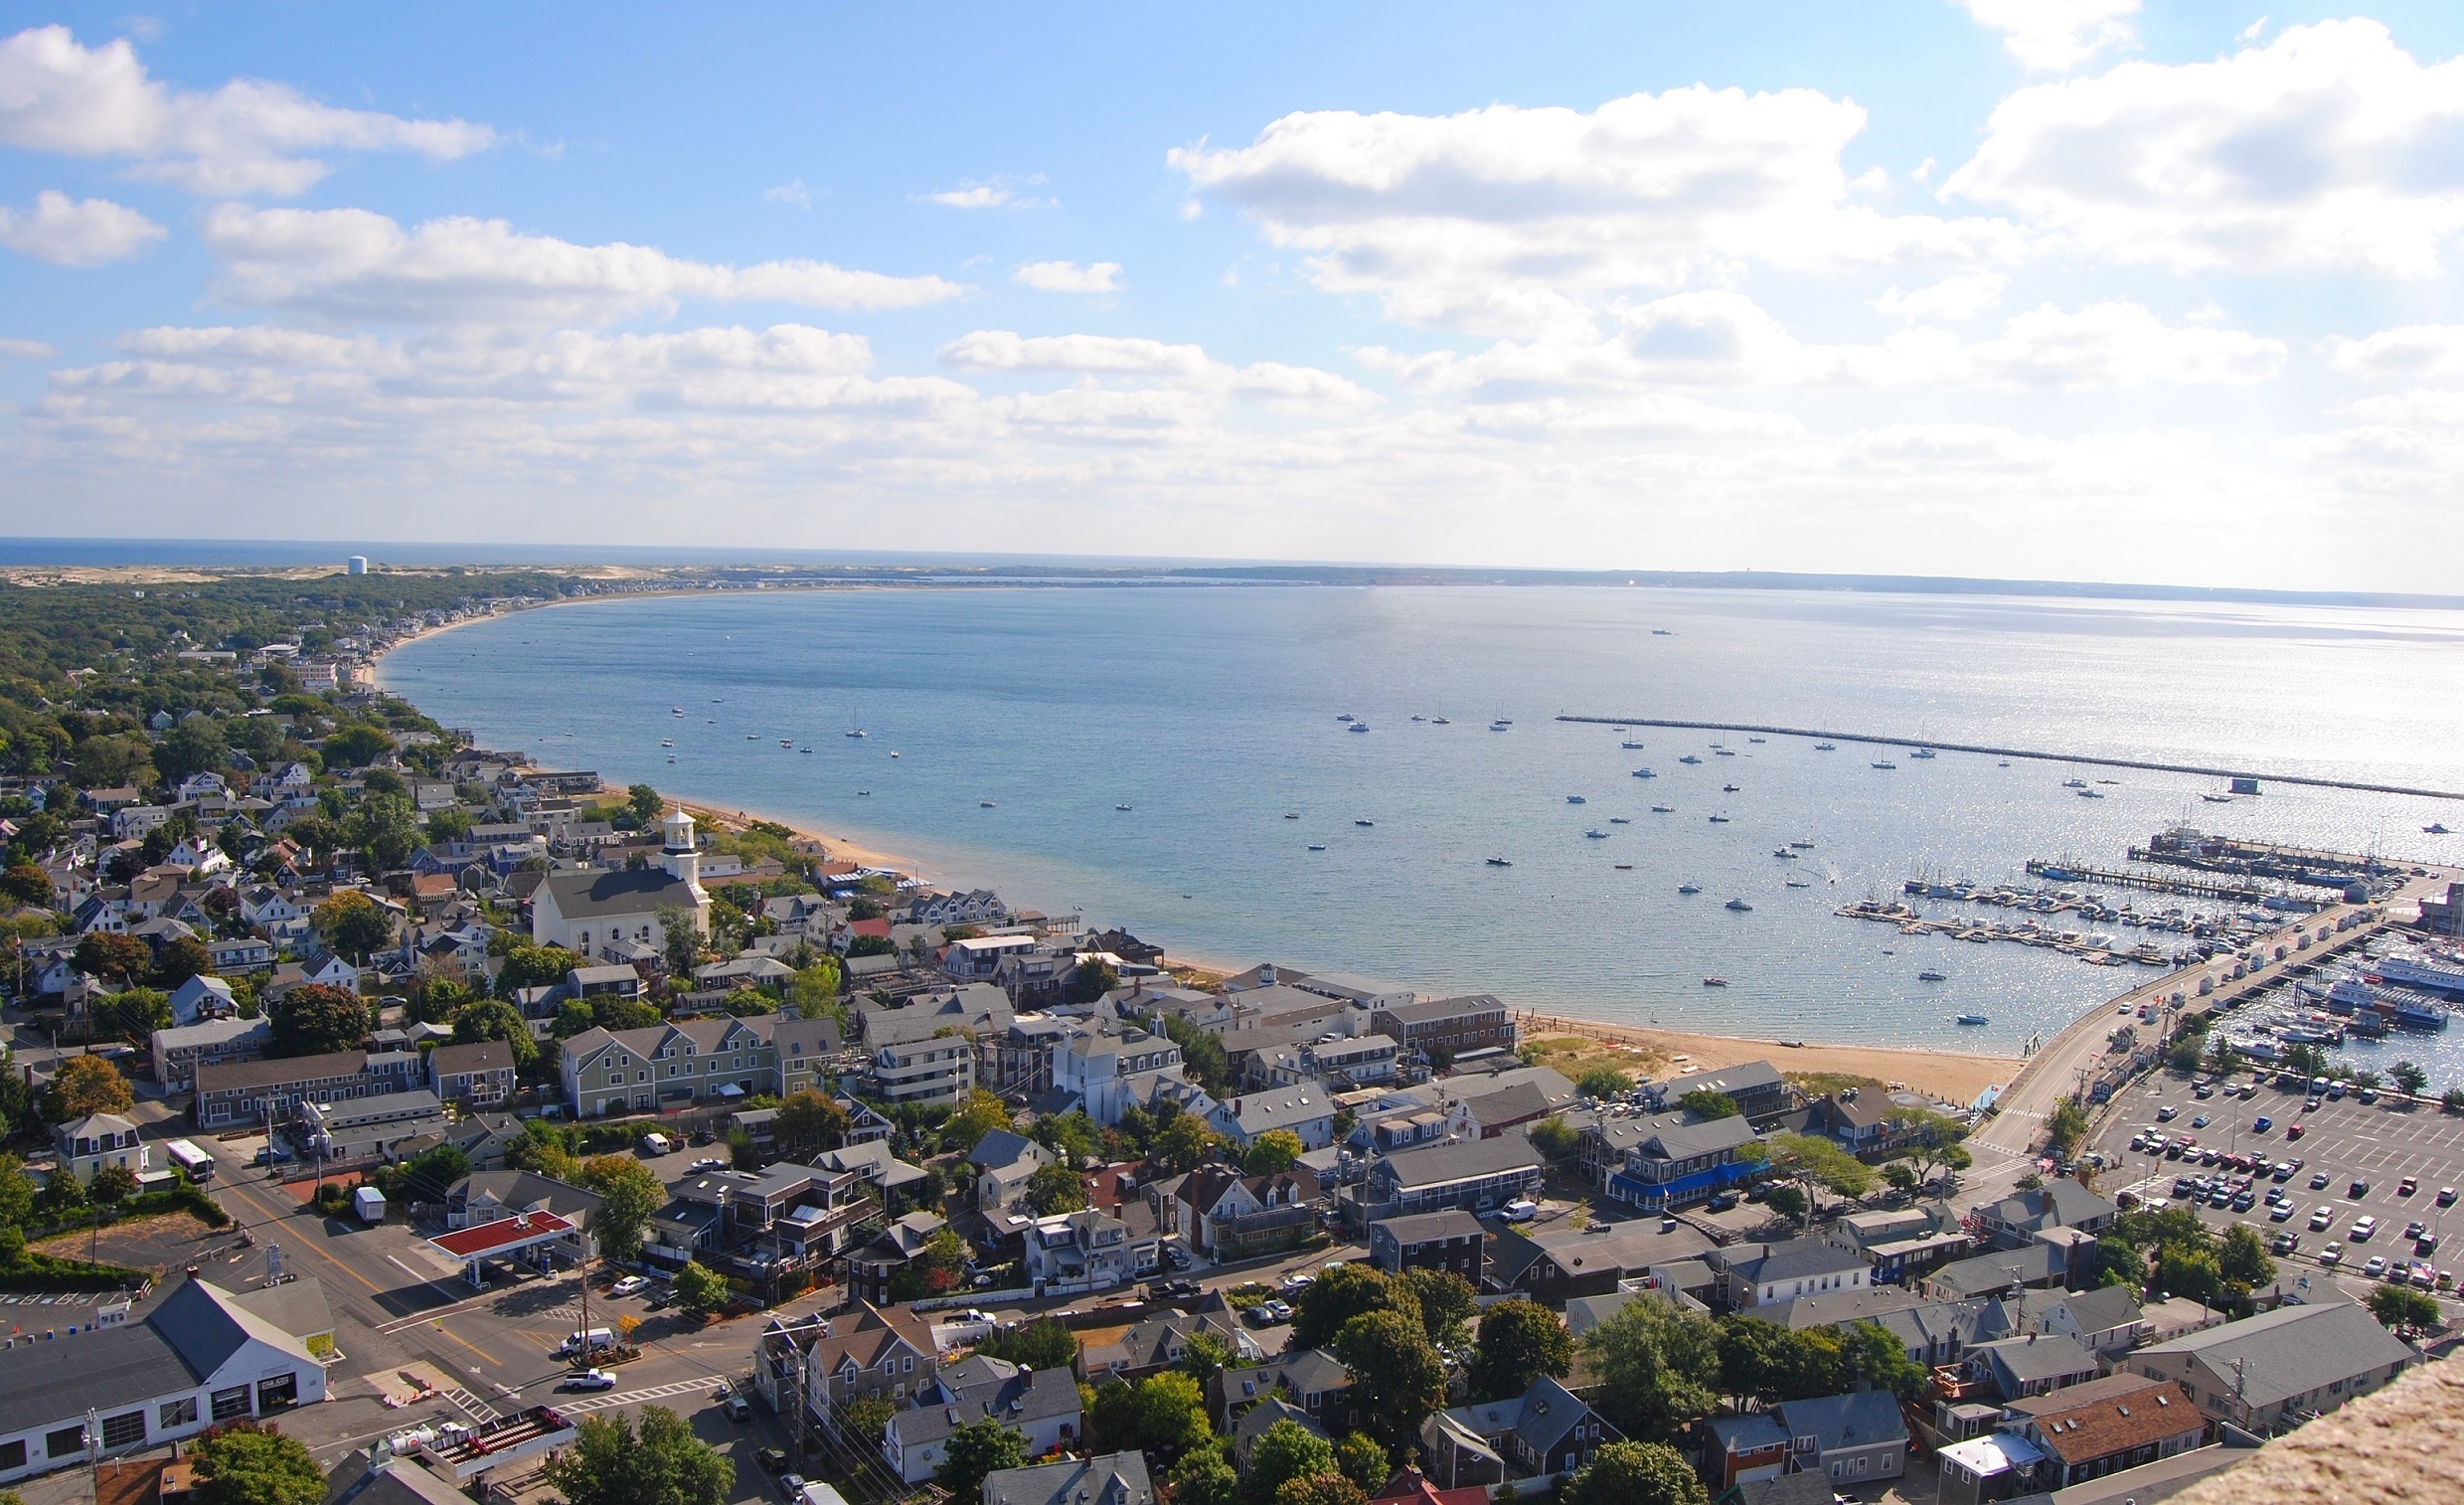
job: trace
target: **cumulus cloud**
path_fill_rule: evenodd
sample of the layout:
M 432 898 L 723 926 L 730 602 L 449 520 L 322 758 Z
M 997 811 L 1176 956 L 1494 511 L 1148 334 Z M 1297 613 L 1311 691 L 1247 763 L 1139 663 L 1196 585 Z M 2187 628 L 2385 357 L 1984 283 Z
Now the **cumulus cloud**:
M 2036 71 L 2068 71 L 2102 52 L 2130 49 L 2137 44 L 2136 30 L 2129 19 L 2140 11 L 2140 0 L 1957 0 L 1979 25 L 2004 34 L 2004 49 L 2023 66 Z
M 1045 260 L 1022 265 L 1013 273 L 1013 280 L 1021 285 L 1040 290 L 1068 293 L 1104 293 L 1118 290 L 1121 263 L 1104 261 L 1081 265 L 1065 260 Z
M 2289 29 L 2265 48 L 2247 48 L 2219 61 L 2174 66 L 2132 61 L 2100 77 L 2023 87 L 1997 105 L 1976 155 L 1946 182 L 1945 193 L 2014 211 L 2062 245 L 2119 261 L 2249 270 L 2351 266 L 2414 277 L 2437 271 L 2443 247 L 2464 224 L 2464 60 L 2419 65 L 2374 20 L 2351 20 Z
M 424 120 L 323 105 L 284 84 L 240 79 L 209 92 L 173 88 L 149 79 L 131 44 L 122 38 L 92 49 L 82 46 L 67 27 L 56 25 L 28 29 L 0 41 L 0 145 L 79 156 L 121 158 L 140 176 L 208 195 L 297 194 L 330 171 L 318 151 L 411 151 L 437 162 L 484 150 L 500 139 L 490 127 L 456 119 Z
M 0 356 L 13 359 L 36 360 L 45 359 L 57 354 L 55 347 L 43 342 L 16 338 L 0 337 Z
M 1894 284 L 1870 305 L 1881 314 L 1909 323 L 1937 322 L 1958 323 L 1972 318 L 1997 304 L 2007 284 L 2007 277 L 1995 272 L 1975 272 L 1959 274 L 1904 292 Z
M 46 190 L 39 194 L 31 211 L 0 207 L 0 244 L 28 255 L 60 265 L 84 267 L 124 258 L 165 236 L 165 229 L 137 211 L 100 199 L 74 201 L 58 191 Z
M 2330 369 L 2349 376 L 2378 379 L 2395 378 L 2408 379 L 2449 376 L 2464 372 L 2464 325 L 2412 325 L 2378 332 L 2361 339 L 2333 337 L 2322 346 Z
M 1866 124 L 1863 107 L 1803 87 L 1755 94 L 1697 86 L 1612 100 L 1591 111 L 1496 105 L 1443 117 L 1325 110 L 1284 115 L 1243 148 L 1177 148 L 1168 159 L 1198 189 L 1247 213 L 1276 245 L 1307 252 L 1310 273 L 1324 290 L 1377 295 L 1392 316 L 1413 323 L 1517 335 L 1591 327 L 1601 295 L 1633 288 L 1671 290 L 1705 269 L 1743 259 L 1798 266 L 1924 261 L 1969 262 L 2016 253 L 2018 233 L 2000 221 L 1886 215 L 1851 203 L 1840 154 Z
M 1229 395 L 1341 410 L 1369 408 L 1380 402 L 1376 395 L 1348 379 L 1317 368 L 1262 361 L 1240 369 L 1208 357 L 1202 347 L 1137 338 L 1080 334 L 1029 337 L 1005 330 L 977 330 L 941 348 L 940 359 L 952 367 L 991 373 L 1068 373 L 1091 377 L 1143 377 Z
M 983 180 L 963 180 L 957 188 L 910 195 L 915 201 L 968 210 L 997 208 L 1030 209 L 1049 207 L 1058 202 L 1052 198 L 1022 193 L 1022 189 L 1042 186 L 1046 180 L 1041 173 L 1019 178 L 1000 176 Z
M 226 204 L 208 214 L 201 231 L 223 267 L 214 289 L 224 300 L 241 305 L 292 309 L 329 319 L 416 323 L 599 323 L 642 312 L 670 310 L 688 296 L 732 301 L 772 300 L 825 308 L 904 308 L 953 299 L 966 289 L 934 275 L 900 277 L 801 259 L 737 266 L 682 260 L 653 249 L 618 243 L 587 247 L 545 236 L 517 234 L 504 222 L 457 218 L 431 220 L 408 231 L 386 216 L 363 210 L 256 210 Z

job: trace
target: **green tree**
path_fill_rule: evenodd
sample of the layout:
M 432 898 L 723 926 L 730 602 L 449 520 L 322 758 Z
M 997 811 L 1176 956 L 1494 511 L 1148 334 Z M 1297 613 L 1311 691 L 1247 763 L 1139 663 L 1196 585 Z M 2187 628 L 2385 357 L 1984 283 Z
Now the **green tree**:
M 1828 1139 L 1810 1135 L 1783 1133 L 1773 1136 L 1769 1147 L 1772 1167 L 1796 1179 L 1821 1186 L 1841 1196 L 1861 1196 L 1872 1187 L 1874 1170 Z
M 1321 1272 L 1299 1296 L 1291 1323 L 1290 1346 L 1294 1353 L 1329 1346 L 1343 1326 L 1357 1316 L 1377 1311 L 1396 1309 L 1398 1303 L 1396 1282 L 1373 1265 L 1354 1260 Z M 1416 1322 L 1420 1315 L 1415 1308 L 1411 1314 Z M 1410 1299 L 1406 1288 L 1401 1299 Z
M 942 1149 L 964 1154 L 972 1151 L 983 1136 L 994 1130 L 1012 1128 L 1013 1118 L 1010 1109 L 996 1094 L 977 1087 L 941 1125 L 940 1140 Z
M 196 1436 L 190 1445 L 199 1480 L 193 1496 L 198 1505 L 321 1505 L 326 1491 L 325 1476 L 304 1444 L 266 1425 L 243 1419 L 214 1425 Z M 572 1505 L 589 1505 L 576 1499 Z
M 878 1447 L 897 1409 L 893 1403 L 880 1397 L 861 1397 L 838 1404 L 836 1418 L 843 1434 L 868 1447 Z
M 2464 1087 L 2451 1087 L 2441 1094 L 2440 1103 L 2443 1112 L 2453 1114 L 2464 1114 Z
M 1681 1452 L 1663 1443 L 1625 1440 L 1606 1443 L 1566 1481 L 1561 1493 L 1561 1505 L 1705 1505 L 1709 1492 Z
M 1082 1109 L 1074 1109 L 1065 1114 L 1040 1116 L 1033 1125 L 1029 1135 L 1071 1166 L 1089 1163 L 1100 1155 L 1103 1148 L 1102 1131 Z
M 725 1306 L 730 1294 L 725 1278 L 697 1261 L 689 1261 L 673 1278 L 672 1287 L 679 1306 L 694 1316 L 707 1318 Z
M 551 1026 L 551 1035 L 558 1040 L 568 1040 L 586 1032 L 596 1026 L 596 1019 L 590 1004 L 582 1000 L 568 998 L 559 1004 L 557 1016 Z
M 505 1042 L 517 1073 L 528 1074 L 540 1059 L 540 1047 L 528 1024 L 510 1003 L 491 999 L 473 1001 L 460 1009 L 453 1019 L 454 1041 L 458 1044 Z
M 1220 1140 L 1196 1115 L 1186 1113 L 1177 1117 L 1157 1135 L 1148 1157 L 1151 1164 L 1168 1174 L 1177 1174 L 1192 1170 L 1205 1161 Z
M 2410 1097 L 2419 1097 L 2427 1086 L 2428 1075 L 2420 1066 L 2408 1060 L 2401 1060 L 2389 1067 L 2388 1076 L 2399 1091 Z
M 1167 1476 L 1172 1488 L 1175 1505 L 1238 1505 L 1241 1487 L 1239 1477 L 1218 1448 L 1199 1448 L 1185 1455 Z
M 143 941 L 129 935 L 90 931 L 79 939 L 71 954 L 72 967 L 85 975 L 125 986 L 133 984 L 151 969 L 151 956 Z
M 660 933 L 663 964 L 670 975 L 682 984 L 690 982 L 703 954 L 704 937 L 696 911 L 679 906 L 660 907 L 655 914 Z
M 99 1207 L 114 1207 L 138 1192 L 139 1186 L 135 1173 L 121 1165 L 113 1164 L 98 1167 L 86 1186 L 88 1201 Z
M 1903 1399 L 1913 1398 L 1929 1380 L 1927 1368 L 1909 1357 L 1904 1344 L 1878 1323 L 1866 1321 L 1840 1329 L 1843 1371 L 1833 1391 L 1866 1388 L 1889 1391 Z
M 570 1505 L 724 1505 L 735 1484 L 735 1463 L 695 1434 L 690 1422 L 664 1407 L 649 1406 L 633 1420 L 620 1413 L 597 1413 L 580 1418 L 575 1443 L 551 1456 L 541 1469 L 548 1481 Z
M 31 1180 L 23 1173 L 21 1161 L 15 1155 L 0 1153 L 0 1229 L 22 1229 L 30 1220 L 34 1204 L 35 1188 Z
M 1067 1164 L 1053 1162 L 1040 1167 L 1031 1175 L 1023 1197 L 1029 1210 L 1039 1217 L 1081 1210 L 1089 1205 L 1082 1180 L 1078 1172 Z
M 1211 1329 L 1199 1328 L 1189 1333 L 1184 1354 L 1175 1367 L 1203 1382 L 1229 1365 L 1234 1355 L 1229 1341 Z
M 1352 1431 L 1338 1439 L 1335 1445 L 1336 1461 L 1341 1472 L 1364 1492 L 1382 1488 L 1392 1471 L 1387 1452 L 1376 1440 L 1359 1431 Z
M 181 723 L 156 740 L 150 758 L 165 783 L 176 784 L 197 773 L 221 771 L 229 761 L 228 749 L 215 724 L 210 720 Z
M 1093 1003 L 1118 986 L 1119 980 L 1116 971 L 1109 962 L 1100 960 L 1083 960 L 1073 967 L 1068 978 L 1065 997 L 1071 1003 L 1084 1004 Z
M 977 1353 L 1036 1370 L 1067 1370 L 1072 1366 L 1078 1354 L 1077 1340 L 1071 1329 L 1058 1318 L 1043 1317 L 997 1333 L 975 1345 Z
M 37 1222 L 50 1223 L 64 1222 L 87 1211 L 89 1203 L 82 1186 L 74 1175 L 63 1172 L 49 1176 L 34 1198 L 33 1206 Z
M 2402 1327 L 2428 1329 L 2442 1326 L 2442 1308 L 2432 1294 L 2404 1285 L 2383 1282 L 2373 1289 L 2368 1298 L 2368 1305 L 2374 1316 L 2384 1326 L 2391 1329 Z
M 1714 1120 L 1740 1115 L 1740 1110 L 1732 1098 L 1712 1088 L 1705 1087 L 1689 1091 L 1680 1097 L 1678 1106 L 1703 1120 Z
M 128 1082 L 107 1060 L 93 1056 L 75 1056 L 61 1062 L 43 1097 L 43 1115 L 51 1122 L 58 1123 L 81 1119 L 94 1113 L 126 1113 L 133 1105 L 133 1093 Z
M 1410 1291 L 1417 1303 L 1424 1331 L 1433 1345 L 1450 1346 L 1460 1343 L 1478 1306 L 1476 1291 L 1463 1276 L 1451 1271 L 1416 1268 L 1401 1271 L 1394 1280 Z
M 630 811 L 643 829 L 652 829 L 659 825 L 664 813 L 665 801 L 657 789 L 648 783 L 637 783 L 627 786 L 627 800 Z
M 1417 1313 L 1388 1309 L 1351 1318 L 1337 1333 L 1330 1350 L 1352 1375 L 1352 1390 L 1374 1436 L 1396 1451 L 1411 1444 L 1422 1421 L 1444 1402 L 1446 1368 L 1422 1329 Z
M 334 1053 L 359 1048 L 370 1031 L 369 1007 L 356 993 L 328 984 L 305 984 L 291 988 L 271 1007 L 269 1040 L 264 1054 L 269 1058 L 292 1058 Z
M 2077 1255 L 2076 1278 L 2081 1289 L 2116 1286 L 2136 1291 L 2146 1284 L 2147 1262 L 2144 1252 L 2116 1238 L 2103 1237 Z
M 471 1164 L 467 1153 L 457 1145 L 448 1143 L 432 1146 L 399 1166 L 395 1183 L 412 1200 L 442 1203 L 452 1186 L 471 1174 Z
M 2084 1141 L 2091 1127 L 2086 1111 L 2077 1101 L 2065 1098 L 2056 1103 L 2047 1121 L 2047 1146 L 2049 1153 L 2065 1159 Z
M 1810 1211 L 1810 1201 L 1802 1190 L 1792 1185 L 1780 1184 L 1771 1187 L 1765 1197 L 1765 1203 L 1776 1215 L 1792 1220 L 1802 1220 Z
M 395 741 L 382 728 L 365 724 L 355 724 L 341 729 L 326 738 L 319 751 L 328 767 L 342 769 L 361 767 L 382 757 L 395 749 Z
M 575 953 L 562 946 L 543 946 L 517 943 L 503 955 L 498 981 L 499 992 L 508 999 L 523 989 L 552 985 L 563 981 L 568 973 L 582 963 Z
M 21 905 L 39 908 L 52 908 L 56 901 L 56 893 L 48 873 L 34 863 L 21 858 L 10 863 L 4 872 L 0 872 L 0 894 Z
M 664 1187 L 642 1162 L 630 1155 L 610 1154 L 590 1158 L 580 1167 L 579 1184 L 601 1196 L 601 1204 L 592 1219 L 591 1232 L 603 1256 L 626 1261 L 637 1255 L 648 1220 L 667 1201 Z M 682 1275 L 677 1278 L 681 1297 Z
M 2216 1305 L 2223 1295 L 2223 1278 L 2218 1254 L 2203 1242 L 2199 1244 L 2174 1244 L 2165 1246 L 2158 1252 L 2155 1284 L 2167 1294 Z
M 1572 1340 L 1563 1323 L 1549 1309 L 1526 1299 L 1509 1299 L 1491 1305 L 1481 1314 L 1470 1376 L 1475 1398 L 1484 1401 L 1521 1397 L 1540 1376 L 1562 1377 L 1570 1371 L 1573 1354 Z
M 1214 1441 L 1205 1397 L 1197 1381 L 1186 1374 L 1168 1371 L 1147 1377 L 1135 1387 L 1132 1408 L 1139 1446 L 1153 1463 L 1168 1467 L 1186 1453 Z
M 343 826 L 343 841 L 365 855 L 375 868 L 384 872 L 400 868 L 424 842 L 425 835 L 411 798 L 404 793 L 371 791 L 352 809 Z
M 1921 1179 L 1917 1171 L 1904 1160 L 1892 1160 L 1880 1167 L 1880 1171 L 1885 1181 L 1895 1191 L 1904 1196 L 1914 1194 L 1921 1184 Z
M 155 1030 L 172 1027 L 174 1019 L 168 996 L 159 990 L 132 988 L 115 995 L 95 999 L 89 1006 L 89 1018 L 95 1037 L 144 1045 Z
M 2256 1231 L 2248 1226 L 2235 1224 L 2224 1231 L 2218 1250 L 2219 1272 L 2227 1283 L 2245 1292 L 2267 1284 L 2275 1278 L 2276 1268 Z
M 1250 1451 L 1247 1492 L 1252 1505 L 1267 1505 L 1286 1481 L 1337 1471 L 1339 1467 L 1332 1442 L 1289 1419 L 1275 1422 L 1258 1436 Z
M 196 976 L 214 972 L 215 963 L 212 953 L 204 942 L 192 935 L 177 935 L 163 945 L 154 961 L 154 980 L 162 988 L 175 988 Z
M 837 959 L 822 955 L 801 967 L 786 987 L 786 1002 L 798 1009 L 800 1018 L 839 1017 L 844 1013 L 840 998 L 842 987 L 842 974 Z
M 1159 1015 L 1164 1033 L 1182 1052 L 1184 1077 L 1216 1095 L 1222 1096 L 1231 1087 L 1228 1058 L 1220 1038 L 1176 1015 Z
M 429 843 L 435 846 L 443 846 L 468 838 L 472 828 L 472 822 L 468 814 L 457 808 L 445 808 L 432 811 L 425 822 L 425 834 Z
M 842 1147 L 851 1121 L 848 1112 L 829 1097 L 810 1088 L 791 1093 L 779 1105 L 773 1133 L 782 1152 L 792 1157 L 808 1155 Z
M 956 1501 L 965 1502 L 979 1498 L 984 1478 L 994 1472 L 1023 1466 L 1026 1460 L 1022 1440 L 996 1418 L 989 1417 L 959 1425 L 946 1439 L 943 1459 L 935 1479 Z
M 1339 1471 L 1288 1479 L 1273 1495 L 1273 1505 L 1367 1505 L 1366 1491 Z
M 358 963 L 364 963 L 371 952 L 391 941 L 395 930 L 395 917 L 361 892 L 346 889 L 315 906 L 310 917 L 311 927 L 328 948 Z
M 930 1236 L 922 1250 L 898 1270 L 892 1279 L 891 1294 L 894 1301 L 911 1301 L 944 1295 L 955 1289 L 965 1277 L 967 1250 L 964 1242 L 953 1229 L 943 1227 Z
M 1618 1098 L 1633 1087 L 1632 1079 L 1624 1072 L 1603 1065 L 1592 1067 L 1581 1074 L 1576 1083 L 1577 1090 L 1584 1095 L 1600 1099 Z
M 1304 1146 L 1298 1135 L 1291 1130 L 1275 1129 L 1260 1134 L 1247 1146 L 1242 1155 L 1242 1168 L 1248 1175 L 1277 1175 L 1290 1169 L 1304 1151 Z

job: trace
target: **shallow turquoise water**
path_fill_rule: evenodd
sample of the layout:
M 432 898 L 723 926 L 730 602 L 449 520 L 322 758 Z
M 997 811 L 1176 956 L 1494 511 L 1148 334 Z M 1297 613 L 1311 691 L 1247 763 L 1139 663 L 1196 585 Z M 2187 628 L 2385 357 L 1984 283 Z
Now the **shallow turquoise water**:
M 1825 754 L 1804 741 L 1653 731 L 1630 752 L 1612 728 L 1552 723 L 1559 712 L 1756 721 L 2464 788 L 2464 614 L 1783 592 L 1573 588 L 1144 587 L 810 591 L 620 600 L 521 614 L 409 644 L 385 661 L 386 683 L 486 744 L 853 836 L 915 859 L 936 880 L 990 883 L 1018 905 L 1079 909 L 1197 958 L 1242 965 L 1261 958 L 1616 1019 L 1776 1036 L 2006 1050 L 2148 975 L 2022 948 L 1919 941 L 1830 911 L 1917 872 L 2004 881 L 2032 855 L 2118 864 L 2125 846 L 2178 819 L 2236 834 L 2428 856 L 2442 847 L 2418 828 L 2457 809 L 2421 800 L 2277 786 L 2231 806 L 2200 803 L 2212 780 L 1946 754 L 1928 761 L 1849 744 Z M 2088 801 L 2059 786 L 2073 774 L 2122 780 Z M 1771 854 L 1795 838 L 1816 843 L 1797 863 Z M 1984 1030 L 1951 1023 L 1965 1009 L 1993 1017 Z

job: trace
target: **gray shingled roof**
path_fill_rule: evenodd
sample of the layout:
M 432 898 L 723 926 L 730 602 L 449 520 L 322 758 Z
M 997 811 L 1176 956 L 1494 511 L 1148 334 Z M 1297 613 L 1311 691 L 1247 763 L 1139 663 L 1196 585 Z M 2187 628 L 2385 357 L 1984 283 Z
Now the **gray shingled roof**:
M 2291 1305 L 2139 1350 L 2132 1357 L 2147 1360 L 2174 1355 L 2195 1355 L 2217 1374 L 2232 1375 L 2235 1361 L 2243 1362 L 2238 1382 L 2241 1397 L 2250 1407 L 2262 1409 L 2390 1364 L 2415 1359 L 2414 1350 L 2385 1330 L 2362 1304 L 2343 1302 L 2327 1305 Z
M 1815 1435 L 1822 1453 L 1842 1448 L 1874 1445 L 1895 1439 L 1904 1441 L 1909 1436 L 1896 1398 L 1889 1391 L 1867 1391 L 1783 1403 L 1774 1410 L 1792 1436 Z
M 649 915 L 661 908 L 694 908 L 696 904 L 689 885 L 658 867 L 576 874 L 550 874 L 545 881 L 560 915 L 570 920 L 616 915 Z
M 1081 1461 L 1071 1460 L 993 1472 L 984 1481 L 981 1505 L 1151 1505 L 1154 1495 L 1142 1454 L 1133 1451 L 1099 1455 Z

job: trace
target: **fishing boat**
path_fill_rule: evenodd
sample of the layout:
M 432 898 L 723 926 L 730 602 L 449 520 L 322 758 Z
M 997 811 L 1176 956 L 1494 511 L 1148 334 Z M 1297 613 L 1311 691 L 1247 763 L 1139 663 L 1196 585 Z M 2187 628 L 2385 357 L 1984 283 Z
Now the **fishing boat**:
M 1917 974 L 1919 981 L 1938 982 L 1947 980 L 1946 974 L 1938 970 L 1932 969 L 1923 969 Z
M 1871 767 L 1880 770 L 1893 770 L 1897 766 L 1894 762 L 1888 760 L 1876 760 L 1871 763 Z
M 1504 868 L 1513 866 L 1511 860 L 1498 856 L 1492 856 L 1485 860 L 1488 866 Z
M 1725 988 L 1728 984 L 1726 979 L 1716 976 L 1705 976 L 1702 984 L 1707 987 Z
M 1670 807 L 1665 805 L 1655 804 L 1651 807 L 1652 813 L 1674 813 L 1674 807 Z
M 1742 913 L 1750 913 L 1753 908 L 1750 904 L 1740 898 L 1731 898 L 1724 907 L 1730 911 Z
M 857 728 L 849 730 L 843 734 L 846 738 L 857 740 L 863 740 L 869 737 L 869 733 L 862 729 Z
M 1632 770 L 1631 775 L 1636 778 L 1651 778 L 1656 777 L 1656 773 L 1650 767 L 1640 767 Z
M 1975 1013 L 1964 1013 L 1956 1016 L 1956 1023 L 1962 1026 L 1984 1026 L 1990 1022 L 1986 1015 Z
M 807 755 L 811 754 L 813 751 L 811 747 L 807 746 L 798 749 L 799 753 Z
M 1699 886 L 1689 883 L 1682 883 L 1678 889 L 1678 894 L 1686 896 L 1699 895 L 1702 891 Z

